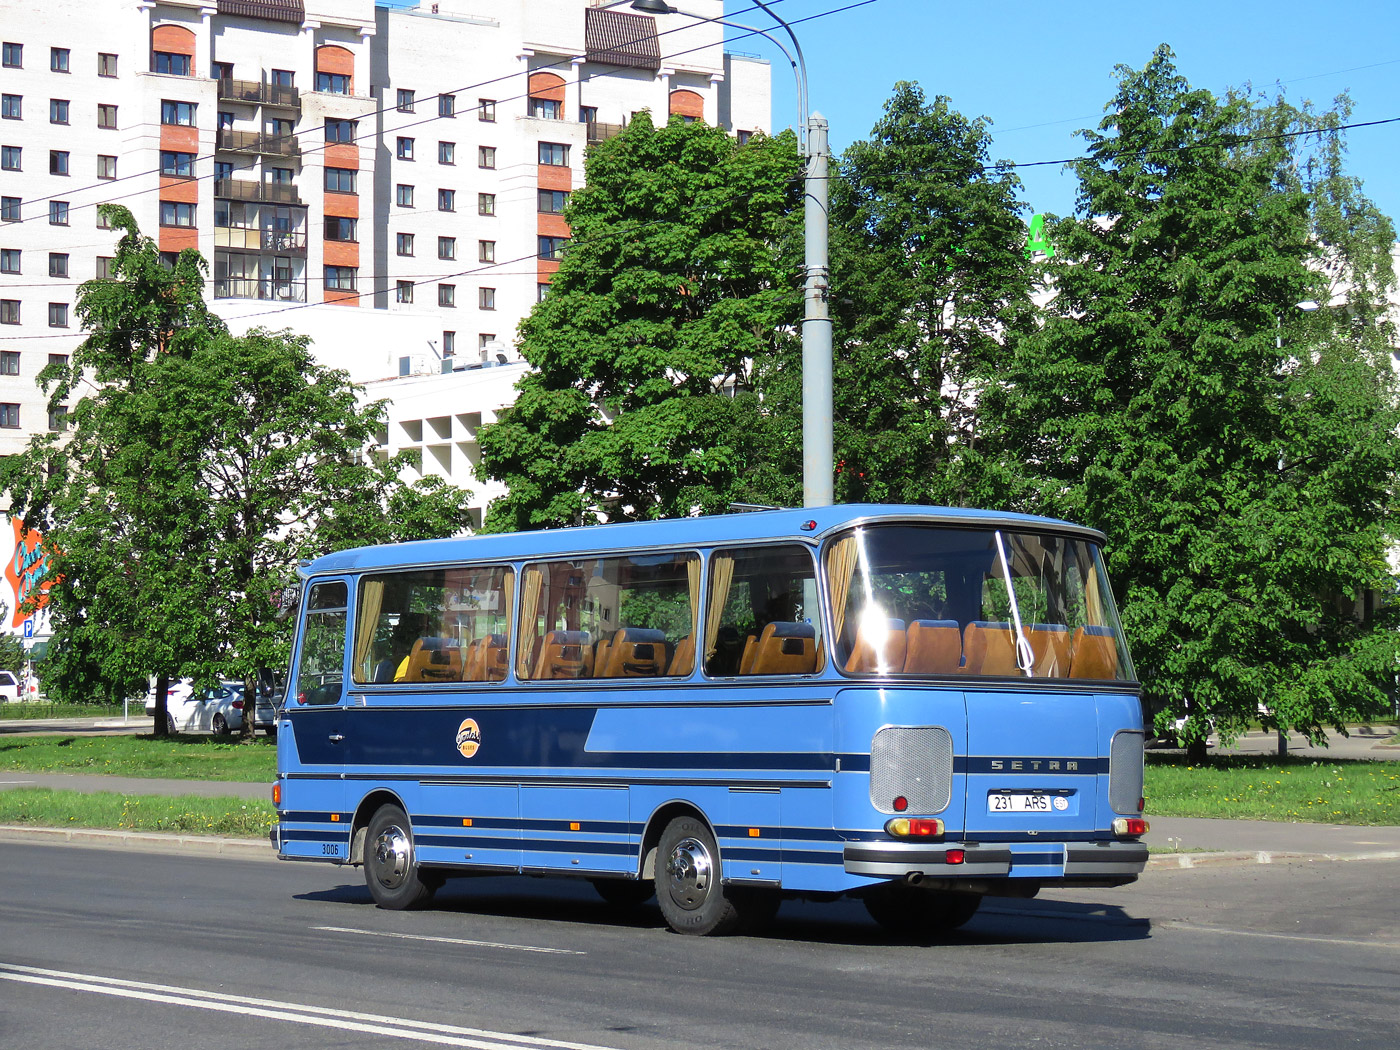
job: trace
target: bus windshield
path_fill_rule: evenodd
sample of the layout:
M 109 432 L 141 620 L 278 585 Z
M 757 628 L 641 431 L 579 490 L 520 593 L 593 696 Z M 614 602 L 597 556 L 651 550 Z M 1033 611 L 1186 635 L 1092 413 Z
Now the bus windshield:
M 851 675 L 941 674 L 1132 681 L 1133 673 L 1097 545 L 1083 538 L 997 529 L 963 529 L 905 525 L 860 526 L 837 537 L 828 547 L 825 561 L 838 667 Z

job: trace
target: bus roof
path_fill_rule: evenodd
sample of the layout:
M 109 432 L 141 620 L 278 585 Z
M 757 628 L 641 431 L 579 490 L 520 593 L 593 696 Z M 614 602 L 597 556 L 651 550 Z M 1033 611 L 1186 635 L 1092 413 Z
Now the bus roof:
M 921 523 L 954 526 L 1004 527 L 1068 533 L 1102 543 L 1105 537 L 1099 531 L 1056 519 L 1024 514 L 964 508 L 876 504 L 840 504 L 816 508 L 782 509 L 524 532 L 491 534 L 352 548 L 324 556 L 301 568 L 305 576 L 463 562 L 506 561 L 609 552 L 639 548 L 680 548 L 739 542 L 795 541 L 814 545 L 826 535 L 860 523 Z

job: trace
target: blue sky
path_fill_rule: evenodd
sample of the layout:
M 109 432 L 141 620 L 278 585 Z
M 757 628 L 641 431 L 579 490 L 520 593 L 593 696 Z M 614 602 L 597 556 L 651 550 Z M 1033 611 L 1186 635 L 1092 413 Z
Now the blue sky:
M 1217 91 L 1247 83 L 1272 91 L 1280 82 L 1289 98 L 1324 103 L 1348 89 L 1355 103 L 1352 122 L 1400 117 L 1400 3 L 1395 0 L 1338 0 L 1334 3 L 1162 0 L 1155 3 L 1059 0 L 944 3 L 939 0 L 877 0 L 864 6 L 795 25 L 807 61 L 813 105 L 829 119 L 833 152 L 869 135 L 896 80 L 916 80 L 929 95 L 946 94 L 960 112 L 993 119 L 993 156 L 1022 162 L 1066 158 L 1084 151 L 1075 130 L 1096 125 L 1114 89 L 1114 65 L 1144 66 L 1156 45 L 1165 42 L 1175 51 L 1178 68 L 1193 85 Z M 1400 123 L 1349 131 L 1350 169 L 1382 211 L 1400 222 Z M 1023 170 L 1024 198 L 1035 210 L 1069 214 L 1073 209 L 1075 182 L 1056 165 Z M 732 42 L 731 49 L 759 53 L 773 61 L 774 125 L 779 128 L 795 123 L 794 79 L 784 58 L 760 37 Z M 843 7 L 857 0 L 777 0 L 772 9 L 789 22 Z M 756 25 L 771 25 L 749 0 L 725 0 L 730 17 Z

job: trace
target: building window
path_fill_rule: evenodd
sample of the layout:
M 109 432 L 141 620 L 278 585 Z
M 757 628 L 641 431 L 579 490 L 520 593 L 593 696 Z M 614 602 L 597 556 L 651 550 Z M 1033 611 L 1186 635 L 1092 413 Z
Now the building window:
M 557 260 L 562 258 L 564 248 L 568 239 L 563 237 L 547 236 L 538 236 L 538 258 L 549 260 Z
M 455 143 L 450 142 L 440 141 L 438 144 L 438 158 L 440 164 L 451 165 L 455 165 Z
M 456 260 L 456 237 L 439 236 L 437 241 L 438 251 L 438 258 L 444 260 Z
M 66 368 L 69 358 L 67 354 L 50 353 L 48 356 L 48 365 L 57 365 Z
M 70 101 L 62 99 L 50 99 L 50 124 L 66 125 L 70 123 Z
M 67 278 L 69 274 L 69 255 L 65 253 L 50 252 L 48 256 L 48 272 L 50 277 L 57 278 Z
M 484 99 L 478 99 L 478 106 L 479 120 L 483 122 L 496 122 L 496 100 Z
M 455 331 L 442 331 L 443 357 L 449 357 L 455 355 Z
M 480 350 L 484 352 L 488 350 L 491 345 L 496 341 L 497 337 L 495 333 L 480 333 L 478 345 Z
M 567 166 L 569 162 L 569 148 L 567 144 L 544 142 L 540 142 L 538 149 L 538 162 L 543 165 Z
M 451 118 L 455 117 L 455 95 L 451 94 L 440 94 L 438 101 L 439 103 L 438 108 L 440 117 Z
M 397 110 L 408 113 L 414 112 L 415 106 L 415 94 L 414 90 L 408 89 L 397 89 Z
M 496 147 L 480 146 L 478 152 L 478 164 L 480 168 L 487 169 L 496 169 Z
M 161 123 L 165 125 L 194 126 L 195 122 L 196 103 L 168 100 L 163 100 L 161 106 Z
M 568 202 L 569 195 L 568 191 L 542 189 L 538 191 L 538 209 L 539 213 L 562 214 Z
M 217 129 L 220 131 L 229 131 L 233 130 L 235 122 L 235 117 L 233 113 L 228 111 L 217 111 Z
M 190 76 L 192 71 L 191 57 L 188 55 L 156 51 L 153 55 L 152 71 L 158 73 L 186 76 Z
M 112 227 L 109 215 L 100 209 L 94 209 L 96 218 L 95 220 L 97 229 L 111 230 Z
M 98 279 L 111 279 L 113 276 L 113 257 L 98 256 L 96 259 L 95 277 Z
M 270 83 L 274 86 L 285 88 L 290 88 L 294 87 L 295 81 L 295 71 L 279 69 L 274 69 L 270 71 Z M 228 74 L 232 75 L 231 67 Z
M 396 155 L 398 159 L 410 161 L 414 160 L 414 139 L 411 137 L 405 137 L 399 136 L 396 141 Z
M 479 309 L 494 311 L 496 308 L 496 288 L 483 287 L 479 289 Z
M 196 155 L 192 153 L 165 151 L 160 152 L 161 175 L 180 177 L 193 177 L 193 171 Z
M 20 428 L 20 406 L 16 403 L 0 403 L 0 428 L 15 429 Z
M 413 297 L 414 283 L 411 281 L 401 280 L 396 282 L 396 302 L 401 303 L 413 303 Z
M 265 181 L 271 184 L 276 184 L 289 185 L 293 182 L 294 176 L 294 170 L 290 168 L 276 167 L 264 168 Z
M 589 124 L 597 122 L 597 107 L 591 106 L 581 106 L 579 119 L 581 123 Z
M 49 221 L 51 225 L 65 226 L 69 225 L 69 202 L 63 201 L 49 201 Z
M 411 233 L 398 233 L 396 236 L 396 251 L 398 256 L 414 256 L 414 241 L 415 235 Z
M 409 184 L 398 184 L 396 188 L 396 202 L 397 206 L 405 208 L 414 208 L 414 186 Z
M 0 274 L 21 274 L 22 251 L 18 249 L 0 249 Z
M 15 351 L 0 351 L 0 375 L 15 376 L 20 376 L 20 353 Z
M 97 123 L 99 129 L 113 130 L 117 128 L 118 106 L 111 104 L 98 104 L 97 111 L 98 116 Z
M 50 67 L 51 71 L 56 72 L 66 73 L 70 72 L 70 49 L 66 48 L 51 47 L 51 56 Z
M 0 146 L 0 170 L 22 171 L 22 147 L 14 146 Z
M 64 328 L 68 327 L 68 304 L 64 303 L 49 303 L 48 308 L 49 327 L 60 327 Z
M 496 213 L 496 195 L 491 193 L 478 193 L 478 211 L 479 215 L 488 216 L 494 216 Z
M 20 324 L 20 300 L 5 299 L 0 301 L 0 324 Z
M 169 271 L 173 271 L 179 258 L 179 252 L 171 251 L 160 251 L 157 258 L 158 264 L 163 268 Z
M 438 284 L 438 304 L 440 307 L 455 308 L 455 285 L 449 284 Z
M 356 121 L 338 119 L 326 120 L 325 127 L 325 141 L 329 143 L 351 143 L 355 141 L 357 125 Z
M 98 75 L 101 77 L 116 77 L 118 74 L 118 58 L 117 54 L 109 53 L 98 53 Z
M 325 175 L 325 191 L 356 194 L 356 187 L 357 171 L 353 169 L 334 168 L 328 167 L 324 169 Z
M 114 155 L 97 155 L 97 178 L 110 180 L 117 178 L 117 157 Z
M 316 92 L 350 95 L 350 83 L 351 79 L 349 75 L 324 72 L 316 72 Z
M 352 218 L 332 216 L 326 216 L 325 221 L 324 236 L 326 240 L 353 242 L 357 240 L 356 231 L 357 221 Z
M 12 196 L 0 197 L 0 221 L 13 222 L 21 222 L 21 198 Z
M 537 97 L 529 97 L 529 104 L 530 116 L 540 119 L 558 120 L 561 116 L 561 102 Z
M 2 94 L 0 98 L 0 118 L 16 120 L 22 119 L 22 95 L 12 94 Z
M 324 270 L 325 278 L 325 288 L 329 290 L 354 291 L 356 287 L 356 281 L 357 273 L 355 268 L 340 266 L 326 266 Z
M 438 189 L 438 211 L 450 212 L 455 211 L 455 190 L 449 189 Z
M 49 408 L 48 413 L 48 429 L 52 432 L 66 431 L 68 410 L 67 406 L 60 405 Z
M 744 145 L 749 142 L 754 132 L 747 130 L 738 130 L 736 133 L 736 140 L 739 145 Z
M 216 183 L 230 179 L 234 170 L 234 166 L 231 162 L 223 161 L 215 161 L 214 166 L 214 175 Z M 192 159 L 194 155 L 189 155 Z
M 2 49 L 3 54 L 0 58 L 0 65 L 6 68 L 22 68 L 22 57 L 23 45 L 19 43 L 4 42 Z
M 51 175 L 61 175 L 65 176 L 69 174 L 69 163 L 70 155 L 68 151 L 56 150 L 50 150 L 49 170 Z
M 170 201 L 160 201 L 159 208 L 159 222 L 161 226 L 191 228 L 195 226 L 196 204 Z
M 493 240 L 478 240 L 479 254 L 479 261 L 486 263 L 495 263 L 495 256 L 496 242 Z

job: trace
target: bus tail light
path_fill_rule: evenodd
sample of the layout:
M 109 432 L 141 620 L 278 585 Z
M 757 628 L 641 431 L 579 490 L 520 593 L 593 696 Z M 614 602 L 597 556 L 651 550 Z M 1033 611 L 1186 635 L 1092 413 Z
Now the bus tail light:
M 945 859 L 946 863 L 951 864 L 961 864 L 965 862 L 965 851 L 961 849 L 951 849 L 946 852 Z
M 1129 838 L 1138 838 L 1148 833 L 1150 826 L 1148 821 L 1139 817 L 1120 817 L 1114 819 L 1112 826 L 1113 833 L 1118 837 Z
M 272 790 L 272 800 L 275 807 L 280 807 L 281 799 L 281 781 L 274 783 Z
M 886 822 L 885 829 L 892 837 L 910 839 L 940 838 L 944 833 L 944 823 L 938 818 L 896 818 Z

